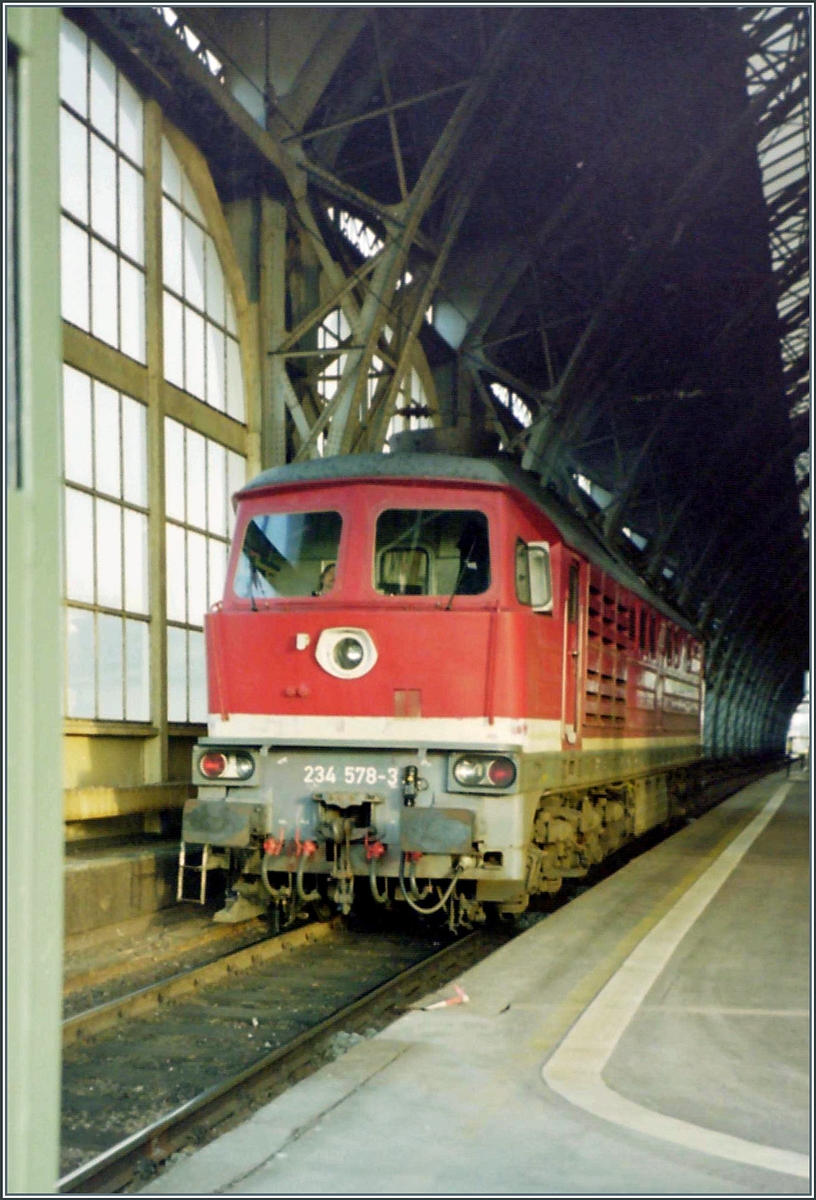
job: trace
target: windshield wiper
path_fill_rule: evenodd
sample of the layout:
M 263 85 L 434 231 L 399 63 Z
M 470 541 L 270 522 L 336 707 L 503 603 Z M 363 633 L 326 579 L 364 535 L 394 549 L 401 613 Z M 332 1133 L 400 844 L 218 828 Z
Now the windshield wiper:
M 464 576 L 464 573 L 470 564 L 470 554 L 474 551 L 476 544 L 475 536 L 462 560 L 453 590 L 445 607 L 445 611 L 450 611 L 452 603 Z

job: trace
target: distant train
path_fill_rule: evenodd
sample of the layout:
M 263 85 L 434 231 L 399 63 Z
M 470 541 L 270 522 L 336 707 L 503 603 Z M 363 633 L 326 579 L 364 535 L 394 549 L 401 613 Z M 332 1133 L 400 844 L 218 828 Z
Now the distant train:
M 508 458 L 401 452 L 334 457 L 266 470 L 241 490 L 224 598 L 206 617 L 210 733 L 194 749 L 193 776 L 199 794 L 184 807 L 178 896 L 189 890 L 192 871 L 204 898 L 208 869 L 225 868 L 230 890 L 219 920 L 243 920 L 275 904 L 289 920 L 305 906 L 331 904 L 346 913 L 363 892 L 382 904 L 403 903 L 422 913 L 443 912 L 452 928 L 483 920 L 488 909 L 519 914 L 535 893 L 552 892 L 638 835 L 683 810 L 701 754 L 702 649 L 691 628 L 600 543 L 589 528 Z

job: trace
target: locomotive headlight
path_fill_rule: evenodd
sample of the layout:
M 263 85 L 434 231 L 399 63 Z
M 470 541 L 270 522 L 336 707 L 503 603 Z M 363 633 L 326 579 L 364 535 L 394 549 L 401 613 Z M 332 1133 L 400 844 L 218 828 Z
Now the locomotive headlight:
M 315 650 L 316 661 L 328 674 L 340 679 L 356 679 L 368 673 L 377 662 L 378 654 L 371 635 L 365 629 L 336 627 L 325 629 L 321 632 Z
M 490 789 L 488 788 L 505 789 L 515 783 L 517 775 L 516 765 L 512 759 L 506 756 L 478 755 L 461 756 L 454 761 L 452 768 L 453 779 L 462 787 L 469 788 Z
M 344 671 L 352 671 L 362 663 L 365 656 L 365 648 L 356 637 L 343 637 L 336 645 L 333 652 L 334 661 Z
M 485 763 L 481 760 L 470 758 L 461 758 L 455 764 L 453 770 L 454 777 L 462 786 L 479 786 L 484 782 L 485 774 Z
M 236 774 L 239 779 L 245 779 L 251 776 L 254 771 L 254 762 L 251 756 L 246 754 L 235 754 L 234 759 Z

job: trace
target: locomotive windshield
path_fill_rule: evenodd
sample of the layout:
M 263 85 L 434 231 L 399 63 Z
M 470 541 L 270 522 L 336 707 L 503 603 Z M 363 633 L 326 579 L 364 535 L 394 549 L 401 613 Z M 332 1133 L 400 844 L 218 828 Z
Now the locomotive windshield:
M 334 585 L 334 568 L 337 558 L 343 520 L 338 512 L 327 511 L 260 514 L 255 515 L 247 525 L 233 586 L 236 595 L 245 598 L 295 597 L 327 594 Z
M 470 510 L 391 509 L 381 514 L 377 521 L 375 553 L 375 587 L 379 593 L 387 595 L 428 595 L 479 594 L 486 591 L 490 582 L 488 523 L 484 513 Z

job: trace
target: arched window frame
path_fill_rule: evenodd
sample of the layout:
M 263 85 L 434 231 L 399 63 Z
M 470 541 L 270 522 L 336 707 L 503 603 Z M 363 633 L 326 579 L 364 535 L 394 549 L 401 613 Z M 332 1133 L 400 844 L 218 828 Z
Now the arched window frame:
M 187 740 L 201 732 L 201 725 L 185 721 L 171 724 L 168 715 L 168 660 L 165 431 L 168 420 L 182 426 L 194 436 L 223 449 L 232 468 L 227 473 L 232 489 L 240 482 L 234 463 L 245 463 L 244 478 L 259 469 L 260 382 L 255 309 L 250 305 L 225 216 L 206 162 L 199 150 L 167 120 L 154 100 L 141 98 L 141 153 L 119 155 L 129 173 L 138 166 L 143 182 L 140 243 L 144 286 L 144 353 L 122 344 L 122 333 L 106 342 L 93 334 L 91 320 L 78 324 L 63 318 L 63 357 L 67 366 L 131 401 L 136 401 L 145 412 L 147 493 L 144 509 L 149 520 L 147 587 L 149 602 L 142 617 L 149 630 L 149 706 L 138 709 L 142 720 L 101 719 L 96 699 L 92 715 L 64 718 L 68 742 L 66 782 L 69 788 L 87 777 L 75 765 L 89 757 L 87 739 L 101 736 L 118 739 L 111 771 L 118 779 L 93 779 L 94 783 L 164 783 L 173 775 L 171 737 Z M 162 236 L 162 140 L 171 145 L 186 176 L 221 265 L 225 288 L 232 300 L 243 381 L 243 421 L 221 411 L 164 378 L 164 352 Z M 66 15 L 62 18 L 75 46 L 86 46 L 87 62 L 103 53 Z M 106 71 L 129 98 L 135 93 L 124 72 L 106 60 Z M 215 542 L 229 536 L 220 527 L 207 531 Z M 64 103 L 61 110 L 77 124 L 77 115 Z M 118 152 L 115 136 L 107 154 Z M 120 213 L 117 229 L 124 232 L 125 222 Z M 95 598 L 85 609 L 96 611 Z M 91 203 L 90 174 L 87 191 Z

